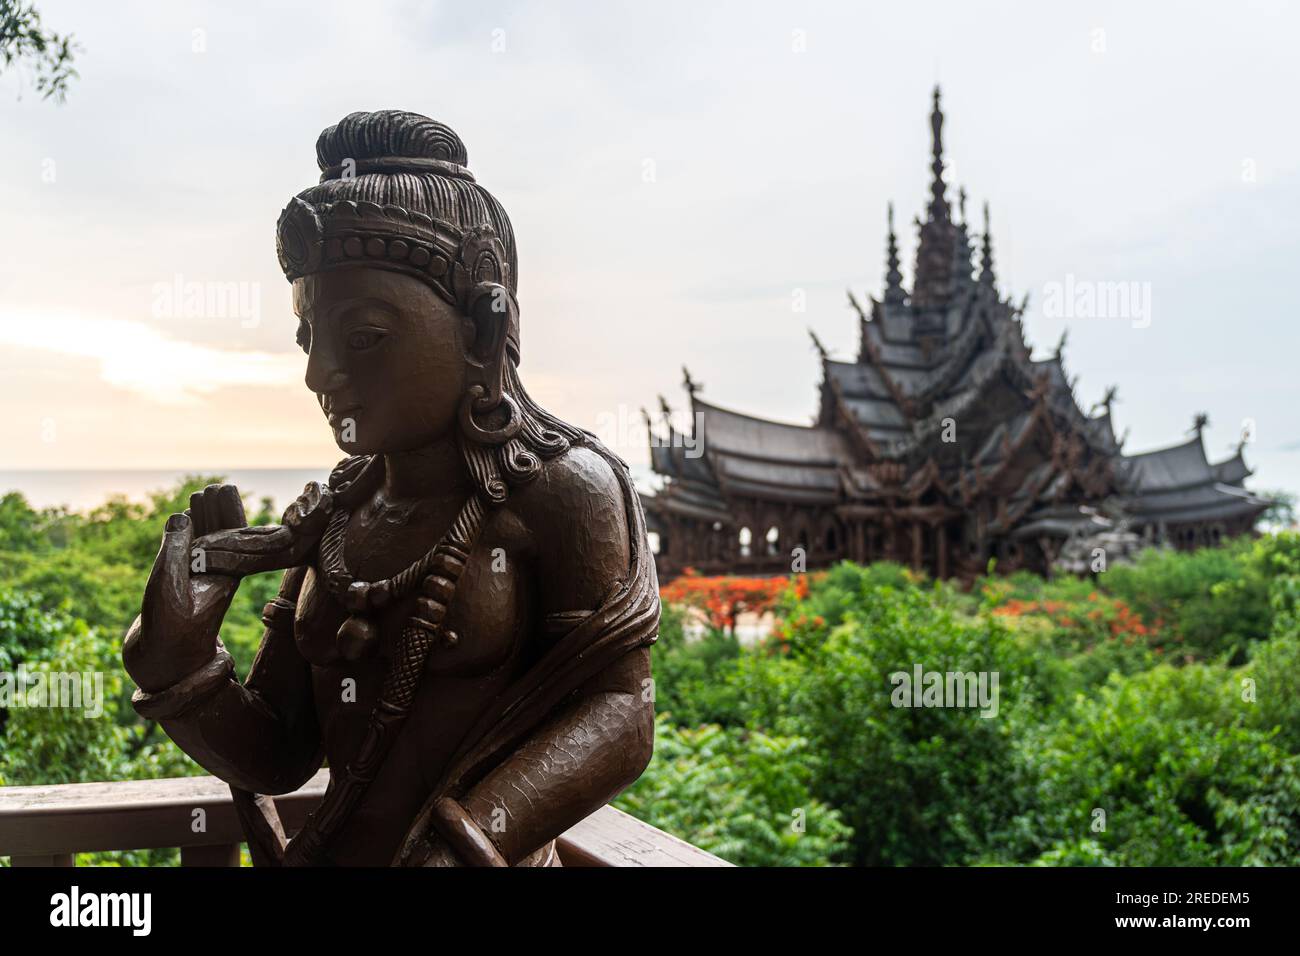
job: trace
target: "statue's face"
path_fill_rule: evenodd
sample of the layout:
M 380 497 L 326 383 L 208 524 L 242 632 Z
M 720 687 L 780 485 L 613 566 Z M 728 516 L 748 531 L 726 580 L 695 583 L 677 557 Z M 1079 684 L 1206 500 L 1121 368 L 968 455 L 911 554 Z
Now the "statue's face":
M 293 306 L 300 320 L 299 341 L 309 353 L 305 384 L 316 394 L 340 448 L 350 454 L 390 453 L 423 447 L 452 433 L 460 400 L 466 388 L 466 359 L 462 316 L 417 278 L 371 268 L 346 268 L 310 275 L 293 281 Z

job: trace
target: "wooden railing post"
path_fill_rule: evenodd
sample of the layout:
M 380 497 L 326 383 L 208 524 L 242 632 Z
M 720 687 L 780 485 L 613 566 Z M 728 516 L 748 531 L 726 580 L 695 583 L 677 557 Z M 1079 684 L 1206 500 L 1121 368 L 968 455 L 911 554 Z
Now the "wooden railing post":
M 240 863 L 240 843 L 228 844 L 185 846 L 180 847 L 181 865 L 185 867 L 238 867 Z

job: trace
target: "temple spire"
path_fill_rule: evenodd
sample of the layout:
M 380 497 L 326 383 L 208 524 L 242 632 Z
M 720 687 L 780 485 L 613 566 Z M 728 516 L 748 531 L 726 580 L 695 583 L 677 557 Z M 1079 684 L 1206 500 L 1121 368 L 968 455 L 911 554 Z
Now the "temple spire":
M 991 236 L 989 204 L 986 200 L 983 205 L 983 230 L 980 280 L 981 284 L 993 285 L 995 281 Z
M 950 211 L 945 194 L 942 128 L 944 118 L 940 104 L 940 87 L 936 85 L 933 92 L 933 107 L 930 119 L 932 134 L 932 157 L 931 168 L 932 172 L 931 197 L 929 208 L 931 221 L 947 222 L 950 218 Z
M 905 293 L 902 286 L 902 277 L 899 267 L 898 247 L 894 227 L 893 203 L 891 201 L 887 206 L 888 246 L 886 283 L 884 301 L 891 304 L 901 304 L 905 298 Z
M 912 334 L 916 337 L 944 337 L 940 321 L 936 316 L 949 302 L 955 290 L 953 266 L 959 252 L 954 248 L 959 239 L 959 230 L 953 222 L 945 192 L 942 132 L 943 114 L 940 108 L 940 91 L 936 85 L 930 119 L 933 138 L 931 168 L 932 172 L 931 195 L 924 222 L 917 218 L 919 234 L 910 303 L 919 312 L 931 313 L 924 323 L 913 323 Z

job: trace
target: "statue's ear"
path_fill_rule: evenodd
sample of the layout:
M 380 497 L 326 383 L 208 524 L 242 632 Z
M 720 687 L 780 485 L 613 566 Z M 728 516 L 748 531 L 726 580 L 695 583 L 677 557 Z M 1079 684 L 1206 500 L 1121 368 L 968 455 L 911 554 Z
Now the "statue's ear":
M 484 395 L 475 403 L 478 411 L 487 411 L 496 407 L 501 401 L 509 332 L 518 322 L 518 305 L 513 295 L 505 286 L 494 282 L 480 282 L 474 286 L 467 299 L 466 357 L 471 369 L 471 383 L 483 385 Z

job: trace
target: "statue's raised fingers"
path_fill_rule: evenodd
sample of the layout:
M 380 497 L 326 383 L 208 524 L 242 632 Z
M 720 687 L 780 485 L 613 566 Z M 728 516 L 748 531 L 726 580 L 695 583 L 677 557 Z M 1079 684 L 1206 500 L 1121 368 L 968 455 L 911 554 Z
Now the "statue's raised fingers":
M 213 483 L 205 487 L 202 494 L 202 499 L 204 512 L 203 533 L 209 533 L 223 528 L 222 517 L 221 485 Z
M 221 524 L 217 527 L 224 528 L 243 528 L 247 523 L 242 498 L 236 486 L 232 484 L 224 484 L 219 486 L 215 494 Z
M 144 607 L 151 618 L 161 615 L 188 617 L 190 602 L 189 586 L 193 521 L 184 514 L 174 514 L 168 519 L 159 552 L 147 583 L 144 598 Z
M 205 515 L 203 503 L 203 492 L 201 490 L 191 494 L 189 507 L 185 512 L 190 518 L 193 523 L 193 533 L 197 536 L 201 536 L 209 530 L 205 524 Z

